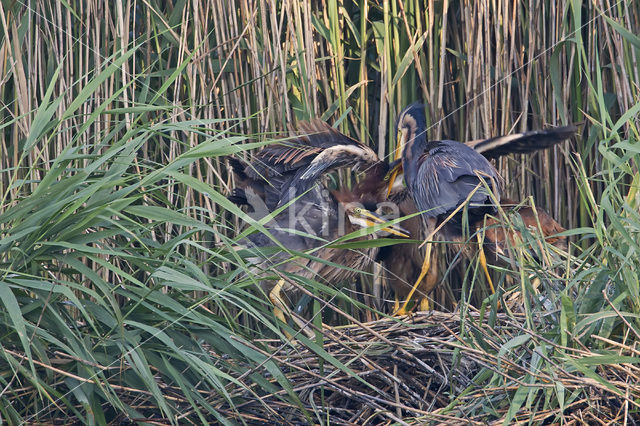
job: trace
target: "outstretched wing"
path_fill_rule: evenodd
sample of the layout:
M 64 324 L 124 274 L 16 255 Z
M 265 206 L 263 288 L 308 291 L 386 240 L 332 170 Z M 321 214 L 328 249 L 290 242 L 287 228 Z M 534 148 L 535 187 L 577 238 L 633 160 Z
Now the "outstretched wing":
M 228 161 L 234 172 L 236 185 L 228 199 L 239 204 L 246 204 L 246 193 L 249 189 L 263 199 L 269 210 L 274 210 L 284 198 L 291 199 L 288 194 L 296 196 L 307 190 L 311 186 L 305 181 L 309 180 L 313 182 L 327 170 L 321 165 L 332 166 L 325 161 L 313 161 L 318 157 L 336 160 L 332 155 L 341 148 L 345 150 L 355 150 L 362 149 L 363 145 L 341 133 L 324 122 L 317 120 L 309 122 L 300 122 L 296 130 L 292 131 L 292 136 L 266 146 L 252 157 L 249 163 L 234 157 L 228 157 Z M 298 183 L 297 189 L 290 189 L 294 180 Z M 313 163 L 313 169 L 305 175 L 305 170 Z M 338 167 L 339 162 L 333 161 L 333 168 Z M 339 160 L 346 160 L 343 156 Z
M 253 171 L 248 174 L 256 178 L 267 178 L 274 175 L 296 171 L 309 165 L 318 154 L 329 148 L 336 146 L 361 146 L 358 142 L 348 137 L 324 122 L 317 119 L 309 122 L 300 122 L 295 130 L 291 130 L 291 136 L 266 146 L 254 156 L 252 163 Z
M 531 131 L 509 135 L 499 136 L 493 138 L 466 142 L 465 144 L 489 159 L 495 158 L 512 153 L 528 153 L 547 148 L 559 143 L 573 136 L 577 130 L 574 125 Z
M 308 166 L 298 171 L 292 181 L 292 190 L 289 195 L 295 197 L 312 187 L 322 175 L 336 169 L 343 167 L 359 167 L 365 164 L 373 164 L 379 162 L 378 157 L 372 149 L 364 145 L 356 146 L 338 145 L 326 149 L 316 156 Z
M 371 165 L 380 163 L 376 153 L 369 147 L 350 138 L 323 122 L 316 121 L 301 123 L 297 131 L 304 134 L 293 140 L 295 144 L 284 151 L 278 151 L 277 155 L 272 151 L 266 154 L 271 162 L 279 163 L 281 158 L 289 162 L 288 170 L 296 171 L 287 188 L 283 187 L 281 205 L 305 192 L 318 182 L 319 177 L 340 167 L 360 167 L 364 165 Z

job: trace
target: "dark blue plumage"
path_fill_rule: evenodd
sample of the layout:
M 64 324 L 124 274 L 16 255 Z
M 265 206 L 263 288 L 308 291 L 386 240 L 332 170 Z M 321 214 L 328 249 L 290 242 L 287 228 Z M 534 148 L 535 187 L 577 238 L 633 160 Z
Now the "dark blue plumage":
M 481 185 L 470 198 L 468 206 L 468 216 L 471 223 L 496 210 L 488 188 L 492 188 L 499 201 L 499 177 L 494 167 L 478 152 L 462 143 L 448 140 L 438 141 L 427 141 L 424 131 L 424 111 L 422 106 L 414 104 L 404 110 L 400 117 L 398 131 L 402 132 L 407 141 L 402 158 L 405 180 L 411 195 L 425 219 L 435 218 L 439 224 L 468 198 L 477 185 Z M 454 216 L 446 227 L 446 233 L 461 234 L 463 214 L 462 210 Z
M 504 250 L 509 234 L 500 227 L 487 229 L 481 233 L 476 232 L 484 226 L 486 213 L 495 213 L 493 202 L 499 201 L 500 182 L 497 172 L 486 159 L 496 158 L 509 153 L 528 153 L 547 148 L 569 138 L 575 134 L 577 128 L 573 125 L 500 136 L 462 143 L 451 141 L 426 141 L 427 130 L 423 104 L 412 104 L 400 113 L 397 123 L 398 137 L 396 161 L 389 166 L 395 171 L 391 177 L 395 179 L 397 172 L 397 163 L 400 152 L 406 188 L 391 195 L 391 199 L 399 208 L 402 217 L 422 210 L 421 220 L 411 217 L 402 223 L 413 235 L 429 240 L 444 240 L 460 243 L 452 246 L 469 256 L 476 252 L 475 243 L 468 240 L 464 232 L 464 208 L 445 223 L 443 222 L 469 198 L 469 204 L 466 209 L 469 226 L 469 234 L 476 233 L 480 255 L 479 259 L 490 287 L 493 288 L 487 267 L 481 239 L 487 239 L 493 252 L 493 262 L 497 261 L 496 251 Z M 431 263 L 431 241 L 422 252 L 418 245 L 404 244 L 389 247 L 382 256 L 389 273 L 387 282 L 407 300 L 397 314 L 407 313 L 407 305 L 416 289 L 423 298 L 437 285 L 438 276 Z M 561 244 L 553 235 L 564 229 L 545 212 L 521 209 L 519 213 L 526 225 L 536 227 L 540 223 L 547 242 Z M 421 307 L 428 309 L 426 298 L 421 301 Z M 405 283 L 415 281 L 411 290 Z M 486 223 L 497 223 L 497 219 L 488 219 Z M 388 188 L 391 193 L 394 187 L 393 180 Z M 514 207 L 502 206 L 507 210 Z M 496 195 L 491 195 L 488 188 Z

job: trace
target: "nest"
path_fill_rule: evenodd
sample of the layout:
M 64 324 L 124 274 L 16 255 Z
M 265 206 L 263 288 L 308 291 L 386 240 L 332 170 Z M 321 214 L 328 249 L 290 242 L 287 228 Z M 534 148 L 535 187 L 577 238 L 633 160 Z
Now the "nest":
M 469 313 L 462 322 L 459 314 L 429 312 L 417 314 L 402 322 L 392 318 L 349 326 L 323 328 L 324 350 L 334 361 L 301 344 L 290 345 L 277 341 L 263 341 L 247 344 L 272 359 L 291 385 L 291 390 L 282 390 L 277 377 L 265 370 L 261 373 L 280 390 L 270 393 L 255 386 L 230 392 L 235 403 L 232 409 L 222 397 L 214 405 L 228 416 L 250 424 L 264 423 L 297 424 L 319 423 L 348 424 L 424 423 L 473 424 L 500 423 L 508 417 L 514 422 L 556 422 L 559 416 L 569 423 L 588 423 L 598 420 L 616 421 L 633 420 L 640 396 L 640 373 L 631 363 L 598 366 L 598 375 L 614 385 L 615 389 L 592 377 L 588 377 L 554 358 L 545 359 L 547 368 L 531 371 L 531 345 L 513 346 L 513 351 L 505 350 L 505 345 L 516 336 L 528 336 L 529 340 L 545 342 L 551 350 L 561 349 L 568 359 L 576 360 L 595 355 L 589 351 L 561 347 L 526 329 L 525 316 L 498 314 L 491 325 L 476 313 Z M 567 399 L 563 407 L 546 408 L 555 404 L 544 404 L 545 398 L 561 389 L 567 395 L 576 390 L 580 397 Z M 520 387 L 539 390 L 524 397 L 532 399 L 509 413 L 515 394 Z
M 548 339 L 542 320 L 519 314 L 498 314 L 423 312 L 402 320 L 390 318 L 362 324 L 351 318 L 353 326 L 325 327 L 316 331 L 323 338 L 321 345 L 299 336 L 297 343 L 275 340 L 237 341 L 264 355 L 264 361 L 257 365 L 237 365 L 227 372 L 235 377 L 226 384 L 226 394 L 205 389 L 196 389 L 207 403 L 202 413 L 213 422 L 223 417 L 247 424 L 407 424 L 442 423 L 453 424 L 550 423 L 583 424 L 614 423 L 639 424 L 640 413 L 640 368 L 636 367 L 640 350 L 635 349 L 640 338 L 630 326 L 621 343 L 595 335 L 588 336 L 590 344 L 601 344 L 597 352 L 586 348 L 578 338 L 568 335 L 565 347 Z M 171 420 L 162 417 L 149 391 L 107 383 L 120 399 L 148 417 L 126 420 L 164 425 Z M 192 402 L 176 384 L 163 383 L 158 375 L 159 386 L 165 398 L 175 405 L 179 413 L 174 422 L 199 422 Z M 80 382 L 93 383 L 95 379 L 84 378 L 34 360 L 35 365 Z M 36 391 L 30 386 L 18 392 L 18 398 Z M 25 359 L 25 355 L 4 348 L 13 355 Z M 56 414 L 56 407 L 51 406 L 50 416 Z M 226 356 L 211 352 L 214 358 Z M 226 357 L 230 363 L 241 361 Z

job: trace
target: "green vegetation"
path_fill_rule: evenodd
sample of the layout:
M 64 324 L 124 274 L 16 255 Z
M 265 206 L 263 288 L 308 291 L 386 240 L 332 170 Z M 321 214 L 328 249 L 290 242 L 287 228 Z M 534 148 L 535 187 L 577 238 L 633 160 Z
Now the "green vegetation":
M 639 419 L 640 263 L 640 2 L 479 2 L 414 0 L 382 1 L 175 1 L 86 1 L 0 1 L 0 418 L 10 424 L 62 421 L 105 424 L 126 421 L 257 423 L 266 418 L 279 422 L 356 423 L 391 421 L 565 422 Z M 544 153 L 499 161 L 508 197 L 523 200 L 530 196 L 567 228 L 572 242 L 568 255 L 553 255 L 543 246 L 536 263 L 521 246 L 515 248 L 516 269 L 496 272 L 504 291 L 485 299 L 478 290 L 485 281 L 475 268 L 463 269 L 463 279 L 440 286 L 435 299 L 443 306 L 449 294 L 463 294 L 454 315 L 421 316 L 406 324 L 387 318 L 371 326 L 362 322 L 383 318 L 391 297 L 371 273 L 347 290 L 307 281 L 316 321 L 340 326 L 317 330 L 315 339 L 292 345 L 282 334 L 268 302 L 247 270 L 245 253 L 235 250 L 239 229 L 264 229 L 224 198 L 231 184 L 222 156 L 259 148 L 296 120 L 319 116 L 386 155 L 394 148 L 394 119 L 402 107 L 421 98 L 428 106 L 429 137 L 469 140 L 552 125 L 579 123 L 579 138 Z M 514 220 L 526 239 L 533 237 Z

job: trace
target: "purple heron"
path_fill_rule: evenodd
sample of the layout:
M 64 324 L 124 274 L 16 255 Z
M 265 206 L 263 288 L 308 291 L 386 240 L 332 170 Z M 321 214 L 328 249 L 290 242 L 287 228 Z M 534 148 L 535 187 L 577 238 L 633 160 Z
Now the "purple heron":
M 490 139 L 473 141 L 465 144 L 452 141 L 427 141 L 424 106 L 420 104 L 411 104 L 400 113 L 397 125 L 398 138 L 389 192 L 397 179 L 397 174 L 403 171 L 407 188 L 389 195 L 390 199 L 398 204 L 401 216 L 421 211 L 421 218 L 415 217 L 403 222 L 403 226 L 416 238 L 433 239 L 437 227 L 439 239 L 463 243 L 463 216 L 462 207 L 466 205 L 470 233 L 476 232 L 479 244 L 482 236 L 477 230 L 483 227 L 485 215 L 495 213 L 497 207 L 494 203 L 499 201 L 499 178 L 495 169 L 488 160 L 510 153 L 526 153 L 550 147 L 572 136 L 577 129 L 573 126 L 568 126 L 495 137 Z M 401 244 L 383 248 L 382 258 L 390 276 L 389 283 L 400 296 L 404 296 L 406 300 L 402 308 L 395 310 L 399 314 L 404 314 L 414 292 L 418 291 L 422 299 L 421 308 L 428 308 L 427 294 L 435 287 L 438 277 L 436 269 L 432 267 L 431 243 L 427 242 L 425 257 L 416 244 Z M 526 226 L 535 226 L 539 219 L 545 239 L 562 245 L 565 240 L 546 238 L 565 230 L 542 209 L 523 208 L 518 211 Z M 484 235 L 491 249 L 504 247 L 507 238 L 513 238 L 502 232 L 489 232 Z M 488 272 L 485 252 L 479 248 L 480 262 L 493 292 L 493 286 Z M 463 253 L 468 254 L 475 252 L 470 244 L 463 244 Z M 498 250 L 490 260 L 496 264 Z M 412 288 L 409 282 L 415 282 Z

